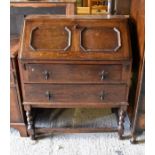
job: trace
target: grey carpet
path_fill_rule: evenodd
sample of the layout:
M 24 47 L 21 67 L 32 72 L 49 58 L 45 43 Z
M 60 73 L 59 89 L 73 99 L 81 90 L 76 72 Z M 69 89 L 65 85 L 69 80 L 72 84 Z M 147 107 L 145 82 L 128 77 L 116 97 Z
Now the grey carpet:
M 145 149 L 145 144 L 131 145 L 129 139 L 123 140 L 119 140 L 118 138 L 118 134 L 116 133 L 91 133 L 69 134 L 54 134 L 39 140 L 33 141 L 28 138 L 21 138 L 18 133 L 15 129 L 11 129 L 10 139 L 11 141 L 10 146 L 11 144 L 11 155 L 144 155 Z M 105 124 L 106 120 L 108 120 L 108 124 L 116 126 L 116 119 L 114 115 L 106 111 L 105 114 L 105 119 L 103 119 Z M 125 120 L 125 136 L 129 136 L 130 134 L 128 117 L 126 117 Z M 88 125 L 89 123 L 88 118 L 87 120 L 86 115 L 83 119 L 88 121 Z M 81 111 L 77 111 L 76 114 L 80 114 L 81 116 Z M 140 138 L 138 139 L 143 139 L 144 137 L 144 133 Z M 76 121 L 81 121 L 82 118 L 79 118 L 80 119 Z M 98 122 L 101 119 L 97 119 Z M 95 114 L 98 115 L 100 114 Z

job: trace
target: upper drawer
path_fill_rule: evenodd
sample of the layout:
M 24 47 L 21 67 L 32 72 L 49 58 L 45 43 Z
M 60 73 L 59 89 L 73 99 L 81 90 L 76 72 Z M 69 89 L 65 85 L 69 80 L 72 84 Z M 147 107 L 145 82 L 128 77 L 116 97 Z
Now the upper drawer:
M 118 82 L 123 81 L 125 80 L 122 73 L 123 69 L 123 65 L 119 64 L 103 64 L 99 65 L 79 64 L 26 64 L 26 70 L 23 70 L 23 78 L 24 82 L 45 83 L 92 83 L 112 82 Z
M 19 57 L 22 59 L 41 59 L 64 60 L 115 60 L 126 60 L 131 57 L 130 44 L 130 39 L 128 29 L 128 19 L 120 17 L 113 18 L 109 18 L 98 16 L 76 16 L 72 17 L 60 16 L 54 16 L 50 15 L 48 16 L 31 16 L 26 19 L 23 30 L 22 40 Z

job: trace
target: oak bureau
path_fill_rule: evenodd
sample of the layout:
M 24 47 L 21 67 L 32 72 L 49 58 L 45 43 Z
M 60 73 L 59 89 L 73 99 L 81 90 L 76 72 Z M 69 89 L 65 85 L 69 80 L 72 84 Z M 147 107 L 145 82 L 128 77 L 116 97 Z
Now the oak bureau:
M 34 125 L 32 108 L 119 108 L 119 119 L 117 131 L 120 139 L 122 138 L 124 127 L 124 119 L 128 104 L 128 95 L 130 84 L 131 70 L 132 60 L 129 31 L 128 26 L 128 18 L 124 16 L 80 16 L 76 15 L 72 16 L 56 15 L 34 15 L 30 16 L 27 16 L 25 20 L 21 39 L 20 48 L 18 55 L 23 99 L 24 108 L 26 112 L 28 125 L 28 132 L 32 139 L 34 139 L 37 132 Z M 69 130 L 74 132 L 74 128 Z M 68 130 L 64 128 L 63 131 Z M 80 129 L 82 133 L 84 130 Z M 58 129 L 52 129 L 55 131 Z

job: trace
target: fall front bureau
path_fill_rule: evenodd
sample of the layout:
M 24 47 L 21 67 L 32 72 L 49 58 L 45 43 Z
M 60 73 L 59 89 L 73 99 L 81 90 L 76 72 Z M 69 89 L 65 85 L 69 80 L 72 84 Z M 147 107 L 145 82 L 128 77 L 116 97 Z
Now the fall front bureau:
M 29 16 L 25 19 L 19 54 L 19 63 L 22 88 L 23 103 L 27 118 L 29 135 L 34 138 L 37 133 L 37 130 L 34 125 L 32 108 L 40 108 L 103 108 L 119 108 L 119 121 L 117 130 L 120 138 L 122 138 L 124 127 L 124 118 L 128 103 L 128 95 L 130 84 L 131 67 L 132 61 L 130 42 L 130 37 L 128 27 L 128 19 L 123 16 L 70 16 L 37 15 L 33 16 Z

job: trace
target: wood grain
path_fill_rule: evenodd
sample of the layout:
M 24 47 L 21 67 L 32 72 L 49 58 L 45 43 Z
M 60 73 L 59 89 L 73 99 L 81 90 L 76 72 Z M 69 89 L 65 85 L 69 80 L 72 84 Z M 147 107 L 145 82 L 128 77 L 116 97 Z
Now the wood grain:
M 19 54 L 19 59 L 42 59 L 46 60 L 50 59 L 57 60 L 94 60 L 92 59 L 99 60 L 129 60 L 131 57 L 130 41 L 129 37 L 128 26 L 128 20 L 125 18 L 121 19 L 121 18 L 110 19 L 112 18 L 107 19 L 99 17 L 92 16 L 91 21 L 89 17 L 85 16 L 84 20 L 78 16 L 71 17 L 59 16 L 54 16 L 50 15 L 48 16 L 32 16 L 32 18 L 26 18 L 25 25 L 23 29 L 23 33 L 21 43 L 22 45 L 24 42 L 24 46 L 21 47 Z M 67 28 L 70 32 L 67 39 L 69 40 L 71 39 L 71 43 L 70 47 L 65 50 L 57 48 L 53 49 L 50 48 L 51 44 L 49 37 L 42 36 L 42 44 L 46 42 L 46 49 L 39 49 L 31 48 L 31 42 L 37 37 L 33 34 L 33 30 L 38 28 L 39 30 L 41 24 L 45 31 L 49 31 L 49 33 L 53 33 L 53 30 L 49 29 L 52 27 L 63 28 L 63 29 Z M 115 45 L 119 41 L 119 37 L 116 38 L 112 37 L 114 35 L 108 35 L 104 40 L 99 37 L 94 37 L 99 40 L 95 40 L 90 36 L 99 34 L 100 32 L 97 28 L 103 28 L 105 34 L 110 28 L 115 30 L 116 26 L 120 34 L 120 38 L 121 38 L 120 42 L 122 43 L 120 48 L 116 49 L 119 46 Z M 92 30 L 96 30 L 93 33 L 93 31 L 87 35 L 87 39 L 84 36 L 80 37 L 81 31 L 83 28 Z M 81 47 L 87 46 L 88 42 L 89 42 L 91 37 L 91 42 L 95 42 L 91 46 L 91 51 L 86 51 Z M 98 43 L 102 45 L 99 51 L 95 49 L 98 45 Z M 109 45 L 104 46 L 103 47 L 102 42 L 104 42 Z M 82 39 L 85 39 L 84 43 L 80 43 Z M 110 47 L 110 43 L 113 42 L 112 48 Z M 63 39 L 65 45 L 66 39 Z M 112 33 L 117 34 L 114 30 Z M 62 36 L 58 35 L 57 38 Z M 62 41 L 62 39 L 60 37 L 60 41 Z M 107 51 L 107 48 L 111 49 Z
M 33 130 L 38 134 L 41 133 L 58 132 L 65 131 L 63 132 L 110 131 L 119 131 L 119 137 L 122 137 L 123 133 L 124 114 L 127 108 L 128 102 L 128 94 L 130 85 L 131 67 L 132 63 L 131 59 L 132 55 L 131 54 L 130 39 L 128 25 L 128 19 L 123 16 L 53 16 L 52 15 L 46 16 L 38 16 L 30 16 L 26 18 L 22 36 L 19 57 L 19 61 L 21 80 L 22 84 L 23 102 L 26 111 L 31 114 L 33 108 L 42 108 L 51 110 L 51 108 L 88 108 L 97 108 L 101 109 L 106 108 L 118 108 L 122 109 L 123 113 L 120 113 L 119 125 L 119 129 L 107 128 L 98 128 L 98 126 L 92 129 L 93 124 L 90 124 L 90 128 L 85 124 L 86 128 L 79 127 L 75 129 L 69 126 L 63 128 L 59 127 L 45 128 L 37 128 Z M 32 137 L 35 137 L 34 132 L 29 132 Z M 29 119 L 30 115 L 26 117 Z M 31 126 L 36 123 L 35 121 Z
M 104 104 L 104 102 L 121 102 L 126 101 L 126 93 L 127 89 L 126 85 L 101 85 L 90 85 L 68 84 L 25 84 L 24 86 L 25 92 L 24 97 L 24 101 L 31 102 L 42 102 L 44 105 L 44 102 L 52 105 L 57 104 L 63 105 L 63 104 L 76 102 L 74 103 L 80 103 L 80 102 L 84 103 L 88 105 L 92 103 L 100 104 Z M 49 92 L 50 97 L 45 93 Z M 100 98 L 103 96 L 103 99 Z
M 95 83 L 114 82 L 123 81 L 121 82 L 126 82 L 126 78 L 125 80 L 123 76 L 122 78 L 122 65 L 114 65 L 116 64 L 108 65 L 82 65 L 76 64 L 78 65 L 72 64 L 26 64 L 26 70 L 24 70 L 24 79 L 23 79 L 25 83 L 72 83 Z
M 19 132 L 21 136 L 27 136 L 27 134 L 25 120 L 23 109 L 21 101 L 21 95 L 19 82 L 19 78 L 18 71 L 19 71 L 17 61 L 17 56 L 19 44 L 19 42 L 18 38 L 14 37 L 12 39 L 11 37 L 10 48 L 10 126 L 17 129 Z
M 136 41 L 135 43 L 136 47 L 136 50 L 134 47 L 134 51 L 139 59 L 138 58 L 139 62 L 135 60 L 134 68 L 136 68 L 137 77 L 135 93 L 136 94 L 134 100 L 132 120 L 132 128 L 133 144 L 135 140 L 136 142 L 136 136 L 138 131 L 144 131 L 145 129 L 145 87 L 145 1 L 143 0 L 138 1 L 134 0 L 132 0 L 131 7 L 131 21 L 134 28 L 135 35 L 132 37 L 135 37 Z

